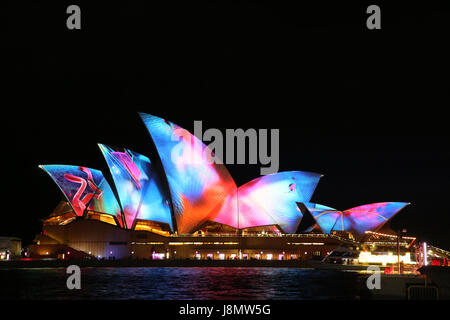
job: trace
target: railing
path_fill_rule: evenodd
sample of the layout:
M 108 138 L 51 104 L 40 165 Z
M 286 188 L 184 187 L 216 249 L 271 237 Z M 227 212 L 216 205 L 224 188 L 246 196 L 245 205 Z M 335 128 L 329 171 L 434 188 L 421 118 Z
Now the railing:
M 387 246 L 397 246 L 397 242 L 383 241 L 370 241 L 363 243 L 366 245 Z M 407 242 L 400 242 L 399 244 L 404 247 L 409 248 L 409 243 Z
M 176 235 L 172 234 L 171 237 L 176 237 L 181 238 L 179 237 L 192 238 L 201 238 L 206 237 L 204 238 L 235 237 L 249 238 L 252 237 L 287 238 L 327 238 L 339 240 L 339 241 L 355 243 L 355 241 L 350 239 L 344 238 L 336 235 L 330 234 L 249 234 L 241 235 L 234 233 L 219 233 L 217 234 L 206 234 L 202 235 L 184 234 L 180 234 Z
M 408 300 L 439 300 L 439 292 L 438 288 L 434 286 L 420 285 L 410 285 L 407 289 Z

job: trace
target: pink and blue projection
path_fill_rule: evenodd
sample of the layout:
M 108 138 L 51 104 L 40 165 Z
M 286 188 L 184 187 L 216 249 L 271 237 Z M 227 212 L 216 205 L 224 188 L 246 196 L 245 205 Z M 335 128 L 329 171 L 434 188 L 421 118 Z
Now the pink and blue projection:
M 120 226 L 122 226 L 122 219 L 120 207 L 116 199 L 110 186 L 104 177 L 101 171 L 81 166 L 59 165 L 42 165 L 41 168 L 48 173 L 58 186 L 68 200 L 77 216 L 84 216 L 89 209 L 100 213 L 109 214 L 115 217 Z
M 257 178 L 237 188 L 235 182 L 223 164 L 212 161 L 213 154 L 209 147 L 188 131 L 173 123 L 152 115 L 141 113 L 140 115 L 150 135 L 160 159 L 163 172 L 156 171 L 148 157 L 127 149 L 114 148 L 99 144 L 110 170 L 118 199 L 100 171 L 79 166 L 55 165 L 41 166 L 52 178 L 63 192 L 77 216 L 84 216 L 88 210 L 113 215 L 122 228 L 133 229 L 137 220 L 148 220 L 168 224 L 173 232 L 184 234 L 195 232 L 205 222 L 212 221 L 240 229 L 262 226 L 277 226 L 285 233 L 295 233 L 299 228 L 310 231 L 311 226 L 320 228 L 326 234 L 336 231 L 348 231 L 359 237 L 363 236 L 367 230 L 376 231 L 409 203 L 401 202 L 384 202 L 365 205 L 342 211 L 309 202 L 322 175 L 314 173 L 295 171 L 281 172 Z M 166 178 L 169 191 L 165 192 L 166 181 L 162 182 Z M 303 221 L 303 213 L 308 215 Z M 309 216 L 308 211 L 314 219 Z
M 224 165 L 211 162 L 207 156 L 212 154 L 211 150 L 196 137 L 186 130 L 173 123 L 152 115 L 141 113 L 140 115 L 152 138 L 162 163 L 168 181 L 178 232 L 182 234 L 193 232 L 198 227 L 208 220 L 215 221 L 216 217 L 225 213 L 231 216 L 236 215 L 237 209 L 236 196 L 236 184 Z
M 303 216 L 297 205 L 297 202 L 308 202 L 311 198 L 321 177 L 321 174 L 307 172 L 291 171 L 262 176 L 247 183 L 238 188 L 239 216 L 237 221 L 217 221 L 224 223 L 229 224 L 238 228 L 244 228 L 267 225 L 278 225 L 285 233 L 295 233 L 298 226 Z
M 340 211 L 321 205 L 310 203 L 305 203 L 305 205 L 311 213 L 322 231 L 329 234 L 333 231 L 349 231 L 360 237 L 365 235 L 365 231 L 375 231 L 379 229 L 390 219 L 397 213 L 410 203 L 398 202 L 382 202 L 359 206 L 344 211 Z
M 132 229 L 136 219 L 148 220 L 166 223 L 173 229 L 171 216 L 170 203 L 168 197 L 164 195 L 163 187 L 160 178 L 155 170 L 152 170 L 152 165 L 149 158 L 136 152 L 126 149 L 115 149 L 99 143 L 99 147 L 103 154 L 109 167 L 124 214 L 127 229 Z

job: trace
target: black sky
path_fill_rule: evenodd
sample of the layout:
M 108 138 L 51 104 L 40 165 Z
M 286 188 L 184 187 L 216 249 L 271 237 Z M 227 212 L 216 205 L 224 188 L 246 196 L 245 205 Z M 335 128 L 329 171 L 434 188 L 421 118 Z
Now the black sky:
M 194 3 L 167 1 L 159 5 L 142 1 L 131 3 L 95 5 L 82 2 L 82 31 L 70 31 L 65 28 L 65 9 L 69 3 L 22 3 L 13 5 L 8 12 L 8 42 L 2 43 L 3 51 L 11 54 L 2 61 L 12 71 L 7 92 L 13 98 L 3 102 L 4 180 L 7 190 L 0 235 L 17 235 L 29 242 L 40 229 L 40 220 L 50 213 L 60 199 L 59 191 L 48 176 L 38 169 L 37 164 L 63 164 L 86 165 L 107 172 L 103 158 L 97 147 L 98 142 L 127 147 L 152 157 L 148 134 L 137 115 L 138 111 L 152 113 L 192 130 L 194 120 L 203 120 L 203 128 L 280 128 L 280 170 L 299 170 L 319 172 L 325 174 L 312 200 L 341 209 L 377 201 L 404 201 L 413 203 L 392 220 L 393 228 L 407 227 L 410 233 L 450 250 L 447 227 L 450 222 L 450 210 L 445 203 L 449 196 L 450 158 L 447 115 L 449 92 L 445 19 L 448 15 L 441 2 L 398 1 L 396 5 L 379 3 L 382 9 L 382 30 L 370 31 L 365 28 L 365 8 L 372 3 L 344 4 L 340 2 L 290 5 L 264 1 L 198 1 Z M 235 166 L 228 167 L 238 186 L 259 176 L 259 166 Z

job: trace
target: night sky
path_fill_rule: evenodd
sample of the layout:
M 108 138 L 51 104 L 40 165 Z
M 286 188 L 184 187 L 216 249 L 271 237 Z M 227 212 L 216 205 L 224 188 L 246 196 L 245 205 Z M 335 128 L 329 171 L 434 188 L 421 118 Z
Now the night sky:
M 146 112 L 165 118 L 191 131 L 195 120 L 202 120 L 204 129 L 211 128 L 276 128 L 280 129 L 280 171 L 291 170 L 313 171 L 324 174 L 313 197 L 314 202 L 342 209 L 379 201 L 401 201 L 413 203 L 391 220 L 393 229 L 407 228 L 409 233 L 443 248 L 450 249 L 449 226 L 450 164 L 448 117 L 444 112 L 449 108 L 448 50 L 443 2 L 398 1 L 395 7 L 379 2 L 382 10 L 382 30 L 367 31 L 365 8 L 372 3 L 348 4 L 337 2 L 293 6 L 264 1 L 226 1 L 166 2 L 158 5 L 136 0 L 133 4 L 95 6 L 79 1 L 82 12 L 82 31 L 68 31 L 65 26 L 67 3 L 15 4 L 8 13 L 8 41 L 0 46 L 9 54 L 2 62 L 12 71 L 7 92 L 12 98 L 2 102 L 3 172 L 4 195 L 0 235 L 20 236 L 28 243 L 41 228 L 41 220 L 52 211 L 61 198 L 58 188 L 46 174 L 38 168 L 38 164 L 60 164 L 83 165 L 109 172 L 96 143 L 123 146 L 154 158 L 149 136 L 136 112 Z M 228 168 L 238 186 L 259 176 L 260 165 L 233 165 Z

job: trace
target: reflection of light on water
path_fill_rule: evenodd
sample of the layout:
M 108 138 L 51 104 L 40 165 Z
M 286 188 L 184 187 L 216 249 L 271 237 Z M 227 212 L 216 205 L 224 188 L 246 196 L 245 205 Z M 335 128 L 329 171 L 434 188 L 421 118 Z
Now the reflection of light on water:
M 67 279 L 64 268 L 44 269 L 14 270 L 10 276 L 11 283 L 20 283 L 19 298 L 37 299 L 190 299 L 222 300 L 227 299 L 327 299 L 331 298 L 352 299 L 358 295 L 358 275 L 354 273 L 346 273 L 333 271 L 291 268 L 235 268 L 220 267 L 216 268 L 82 268 L 83 286 L 81 290 L 73 291 L 66 290 L 65 286 L 61 286 Z M 0 269 L 0 273 L 6 271 Z
M 396 273 L 387 274 L 383 268 L 382 267 L 380 271 L 362 270 L 342 270 L 343 272 L 347 272 L 360 274 L 364 275 L 365 274 L 370 274 L 379 273 L 383 276 L 389 277 L 390 276 L 400 276 L 398 275 L 400 274 Z M 414 270 L 403 270 L 402 276 L 403 275 L 418 275 L 418 272 Z

